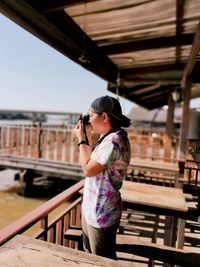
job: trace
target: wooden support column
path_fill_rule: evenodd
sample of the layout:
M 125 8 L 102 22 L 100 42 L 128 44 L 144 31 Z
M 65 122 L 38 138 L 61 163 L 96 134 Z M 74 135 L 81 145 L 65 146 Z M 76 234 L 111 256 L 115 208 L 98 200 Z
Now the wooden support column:
M 182 118 L 180 135 L 179 152 L 179 160 L 183 160 L 184 161 L 186 157 L 187 147 L 187 139 L 189 126 L 190 112 L 190 105 L 191 87 L 191 81 L 188 79 L 186 79 L 185 84 L 185 86 L 183 90 L 183 95 L 184 101 L 183 105 Z
M 167 115 L 166 128 L 164 140 L 164 158 L 167 162 L 170 158 L 171 160 L 172 143 L 172 139 L 174 124 L 173 125 L 174 117 L 175 103 L 172 97 L 172 93 L 168 94 L 168 110 Z
M 179 153 L 179 159 L 181 160 L 185 160 L 187 144 L 188 127 L 189 123 L 189 105 L 191 94 L 191 80 L 187 77 L 190 77 L 192 73 L 198 54 L 199 56 L 200 48 L 200 21 L 197 26 L 196 32 L 193 41 L 192 47 L 188 61 L 184 71 L 182 82 L 182 85 L 184 89 L 183 94 L 184 92 L 184 101 L 181 130 L 180 136 Z

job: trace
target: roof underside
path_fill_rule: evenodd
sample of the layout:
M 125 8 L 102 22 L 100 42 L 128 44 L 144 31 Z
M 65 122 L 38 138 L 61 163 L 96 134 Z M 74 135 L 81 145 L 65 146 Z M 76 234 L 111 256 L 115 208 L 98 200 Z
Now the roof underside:
M 45 0 L 41 1 L 29 0 L 0 0 L 0 11 L 5 15 L 74 61 L 108 82 L 108 90 L 149 109 L 157 108 L 167 104 L 167 97 L 169 92 L 182 90 L 183 76 L 191 76 L 194 83 L 200 83 L 198 56 L 200 43 L 199 36 L 200 0 L 194 0 L 90 0 L 86 1 L 74 0 Z

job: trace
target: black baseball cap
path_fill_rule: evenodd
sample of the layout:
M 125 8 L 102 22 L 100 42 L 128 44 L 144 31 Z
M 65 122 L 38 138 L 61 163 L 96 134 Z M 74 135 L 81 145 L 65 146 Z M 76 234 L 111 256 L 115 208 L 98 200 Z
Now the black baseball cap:
M 119 124 L 123 127 L 129 127 L 130 125 L 130 119 L 124 115 L 122 114 L 122 110 L 121 106 L 119 102 L 116 98 L 107 95 L 105 96 L 99 97 L 97 98 L 92 102 L 90 110 L 98 113 L 102 113 L 104 112 L 108 114 L 109 116 L 113 117 L 114 120 L 119 122 Z

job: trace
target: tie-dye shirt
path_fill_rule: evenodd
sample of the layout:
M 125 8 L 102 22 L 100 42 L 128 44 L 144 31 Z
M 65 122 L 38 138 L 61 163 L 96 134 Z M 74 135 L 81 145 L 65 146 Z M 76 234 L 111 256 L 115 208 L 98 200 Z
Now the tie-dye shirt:
M 111 133 L 105 137 L 101 143 L 95 147 L 91 155 L 92 159 L 105 166 L 105 170 L 97 175 L 93 177 L 86 177 L 84 188 L 83 200 L 82 207 L 82 211 L 87 222 L 90 225 L 97 228 L 105 228 L 110 226 L 120 221 L 122 209 L 120 192 L 119 191 L 122 185 L 123 180 L 125 177 L 128 165 L 130 161 L 130 145 L 127 137 L 127 133 L 123 130 L 119 130 L 119 131 Z

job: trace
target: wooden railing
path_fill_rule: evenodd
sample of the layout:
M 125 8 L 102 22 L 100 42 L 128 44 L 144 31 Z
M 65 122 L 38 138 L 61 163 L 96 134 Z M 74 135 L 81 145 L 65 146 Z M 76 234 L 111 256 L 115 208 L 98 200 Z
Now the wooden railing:
M 184 176 L 187 177 L 188 183 L 191 184 L 195 185 L 195 186 L 199 185 L 200 187 L 200 170 L 199 165 L 200 167 L 200 162 L 197 162 L 193 160 L 187 160 L 185 163 L 183 169 L 184 167 Z
M 72 130 L 75 126 L 71 125 L 64 126 L 60 125 L 51 125 L 43 123 L 44 124 L 30 124 L 12 125 L 4 124 L 0 125 L 0 151 L 1 155 L 7 155 L 11 156 L 35 159 L 41 158 L 49 160 L 62 161 L 73 163 L 79 163 L 79 156 L 76 139 Z M 132 128 L 127 129 L 127 130 L 131 146 L 131 157 L 158 159 L 164 159 L 164 150 L 165 138 L 162 133 L 157 133 L 156 138 L 151 132 L 147 133 L 136 131 Z M 170 157 L 166 160 L 171 161 L 175 161 L 177 157 L 178 143 L 178 137 L 173 139 L 173 142 Z
M 18 234 L 32 235 L 35 238 L 43 240 L 61 245 L 70 245 L 64 240 L 64 236 L 63 234 L 71 225 L 76 226 L 80 226 L 81 214 L 81 209 L 80 207 L 81 203 L 81 199 L 79 193 L 80 189 L 82 189 L 84 181 L 82 180 L 68 189 L 48 201 L 29 213 L 19 219 L 13 223 L 0 230 L 0 246 Z M 64 207 L 60 213 L 56 215 L 50 220 L 51 213 L 63 204 L 66 204 L 66 202 L 71 203 Z

